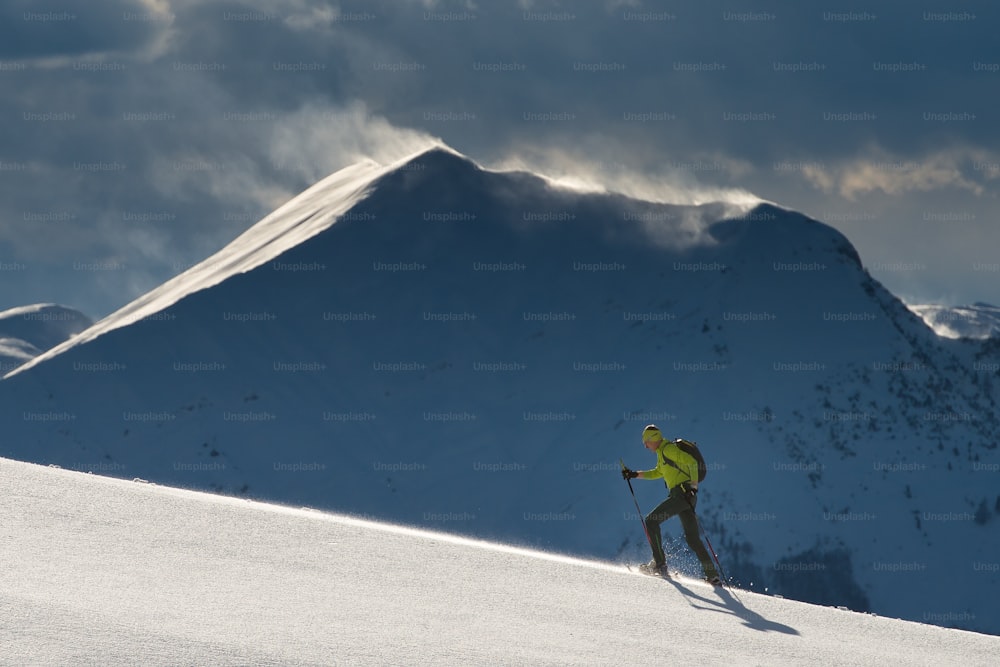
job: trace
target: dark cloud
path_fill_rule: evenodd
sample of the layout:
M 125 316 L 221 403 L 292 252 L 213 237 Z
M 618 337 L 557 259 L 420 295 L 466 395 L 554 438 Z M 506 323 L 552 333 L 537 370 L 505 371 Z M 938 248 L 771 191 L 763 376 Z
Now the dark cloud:
M 0 8 L 0 58 L 45 59 L 84 58 L 101 54 L 135 52 L 147 47 L 170 21 L 169 14 L 157 7 L 157 3 L 140 0 L 106 0 L 99 2 L 69 3 L 52 0 L 7 0 Z
M 0 293 L 3 304 L 60 300 L 101 315 L 219 247 L 285 198 L 366 152 L 389 158 L 436 135 L 482 162 L 531 164 L 668 197 L 726 195 L 724 188 L 740 188 L 828 220 L 849 234 L 876 275 L 897 291 L 965 301 L 998 299 L 987 276 L 968 267 L 1000 238 L 993 224 L 1000 159 L 996 114 L 1000 60 L 992 35 L 1000 10 L 978 2 L 946 7 L 896 0 L 825 7 L 787 1 L 754 3 L 596 2 L 272 1 L 117 0 L 67 10 L 57 3 L 9 2 L 0 11 L 0 206 L 0 261 L 21 262 L 23 282 Z M 122 267 L 105 271 L 74 270 L 74 264 Z M 895 257 L 916 271 L 890 270 Z

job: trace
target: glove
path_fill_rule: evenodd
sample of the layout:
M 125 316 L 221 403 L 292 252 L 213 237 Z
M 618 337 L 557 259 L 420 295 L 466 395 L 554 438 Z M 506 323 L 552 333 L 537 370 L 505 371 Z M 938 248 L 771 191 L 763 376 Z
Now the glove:
M 627 468 L 623 468 L 621 472 L 624 480 L 634 479 L 638 477 L 638 472 L 631 470 Z
M 697 488 L 692 486 L 686 482 L 680 485 L 681 490 L 688 502 L 692 504 L 695 502 L 697 495 Z

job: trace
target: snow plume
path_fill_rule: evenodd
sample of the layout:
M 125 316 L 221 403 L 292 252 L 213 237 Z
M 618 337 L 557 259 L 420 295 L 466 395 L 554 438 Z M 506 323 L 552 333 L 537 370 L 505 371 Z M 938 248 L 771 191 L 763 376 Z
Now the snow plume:
M 556 185 L 589 192 L 612 192 L 651 202 L 688 206 L 719 202 L 744 212 L 761 203 L 762 199 L 743 189 L 703 185 L 694 175 L 694 163 L 666 163 L 661 166 L 641 166 L 626 158 L 608 158 L 609 152 L 546 147 L 540 148 L 521 146 L 489 166 L 501 170 L 526 170 L 542 175 Z M 703 162 L 711 165 L 714 170 L 739 173 L 747 169 L 741 162 L 714 158 Z
M 340 169 L 367 160 L 388 164 L 438 144 L 440 140 L 418 131 L 395 127 L 383 118 L 370 113 L 362 102 L 340 107 L 307 104 L 294 112 L 280 113 L 266 111 L 246 113 L 250 119 L 262 121 L 259 126 L 245 123 L 218 121 L 215 125 L 217 142 L 225 146 L 225 150 L 203 151 L 194 146 L 188 146 L 159 161 L 155 182 L 157 187 L 167 196 L 183 199 L 205 193 L 231 210 L 244 209 L 248 206 L 262 215 L 276 208 L 301 191 Z
M 977 303 L 970 306 L 946 306 L 938 304 L 906 304 L 909 309 L 923 319 L 926 324 L 940 337 L 953 339 L 966 338 L 982 340 L 1000 336 L 1000 308 L 984 303 Z
M 315 182 L 339 169 L 367 159 L 383 164 L 390 164 L 403 158 L 442 144 L 441 140 L 417 130 L 396 127 L 384 118 L 371 113 L 363 103 L 356 102 L 344 107 L 328 107 L 316 105 L 307 105 L 295 112 L 281 118 L 275 125 L 269 148 L 272 165 L 281 170 L 286 170 L 309 183 Z
M 693 174 L 697 165 L 710 165 L 717 171 L 740 173 L 747 167 L 739 162 L 716 158 L 678 163 L 644 169 L 622 160 L 592 157 L 615 154 L 604 149 L 593 151 L 552 148 L 546 149 L 524 147 L 489 165 L 498 170 L 518 170 L 531 172 L 544 178 L 554 186 L 588 193 L 617 193 L 649 204 L 650 210 L 635 211 L 635 217 L 653 243 L 669 248 L 680 249 L 714 242 L 707 231 L 711 224 L 721 219 L 742 217 L 764 200 L 745 190 L 701 184 Z

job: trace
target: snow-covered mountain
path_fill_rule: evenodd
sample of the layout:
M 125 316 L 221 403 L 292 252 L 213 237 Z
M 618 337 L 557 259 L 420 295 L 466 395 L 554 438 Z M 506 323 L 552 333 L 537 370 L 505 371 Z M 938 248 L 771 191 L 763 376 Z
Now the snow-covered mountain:
M 10 309 L 0 312 L 0 376 L 7 373 L 45 351 L 65 341 L 93 324 L 91 319 L 79 311 L 54 304 L 35 304 Z
M 581 559 L 345 516 L 254 502 L 0 460 L 0 512 L 5 516 L 0 543 L 0 607 L 3 611 L 1 665 L 127 664 L 158 665 L 199 664 L 226 665 L 542 664 L 557 665 L 674 664 L 679 650 L 691 664 L 727 665 L 765 663 L 769 665 L 948 664 L 991 665 L 1000 651 L 1000 638 L 795 602 L 757 594 L 713 589 L 701 582 L 680 579 L 669 582 L 633 574 L 619 564 Z M 671 618 L 684 618 L 683 649 L 649 640 Z
M 947 306 L 928 304 L 913 304 L 908 307 L 921 317 L 938 335 L 949 338 L 959 338 L 982 339 L 1000 337 L 1000 308 L 986 303 L 978 302 L 968 306 Z
M 942 340 L 868 274 L 848 240 L 826 225 L 769 204 L 743 210 L 724 203 L 678 206 L 560 188 L 530 173 L 488 171 L 443 148 L 391 166 L 366 164 L 332 175 L 273 213 L 217 254 L 0 381 L 0 400 L 11 424 L 0 455 L 66 467 L 341 511 L 603 558 L 646 559 L 648 549 L 618 467 L 619 456 L 634 469 L 652 465 L 638 435 L 647 422 L 700 442 L 711 468 L 700 494 L 699 513 L 730 574 L 746 585 L 791 597 L 989 632 L 1000 632 L 1000 600 L 976 592 L 1000 583 L 996 446 L 998 350 L 987 343 Z M 662 484 L 637 483 L 640 506 L 647 510 L 664 495 Z M 674 562 L 692 566 L 682 550 Z

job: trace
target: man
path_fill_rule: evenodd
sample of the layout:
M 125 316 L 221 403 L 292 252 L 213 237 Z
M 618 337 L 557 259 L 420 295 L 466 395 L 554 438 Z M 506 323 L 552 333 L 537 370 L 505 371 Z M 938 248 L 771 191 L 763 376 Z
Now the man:
M 698 464 L 695 458 L 682 450 L 675 442 L 665 439 L 657 426 L 651 424 L 645 427 L 642 436 L 644 447 L 657 455 L 657 463 L 654 469 L 636 472 L 626 468 L 622 471 L 623 479 L 663 479 L 669 490 L 668 498 L 651 511 L 645 518 L 645 524 L 654 560 L 641 568 L 645 571 L 666 576 L 667 570 L 660 529 L 661 523 L 676 515 L 681 521 L 687 543 L 700 561 L 706 580 L 714 585 L 723 585 L 718 572 L 701 539 L 698 521 L 694 510 L 697 502 L 698 474 Z

